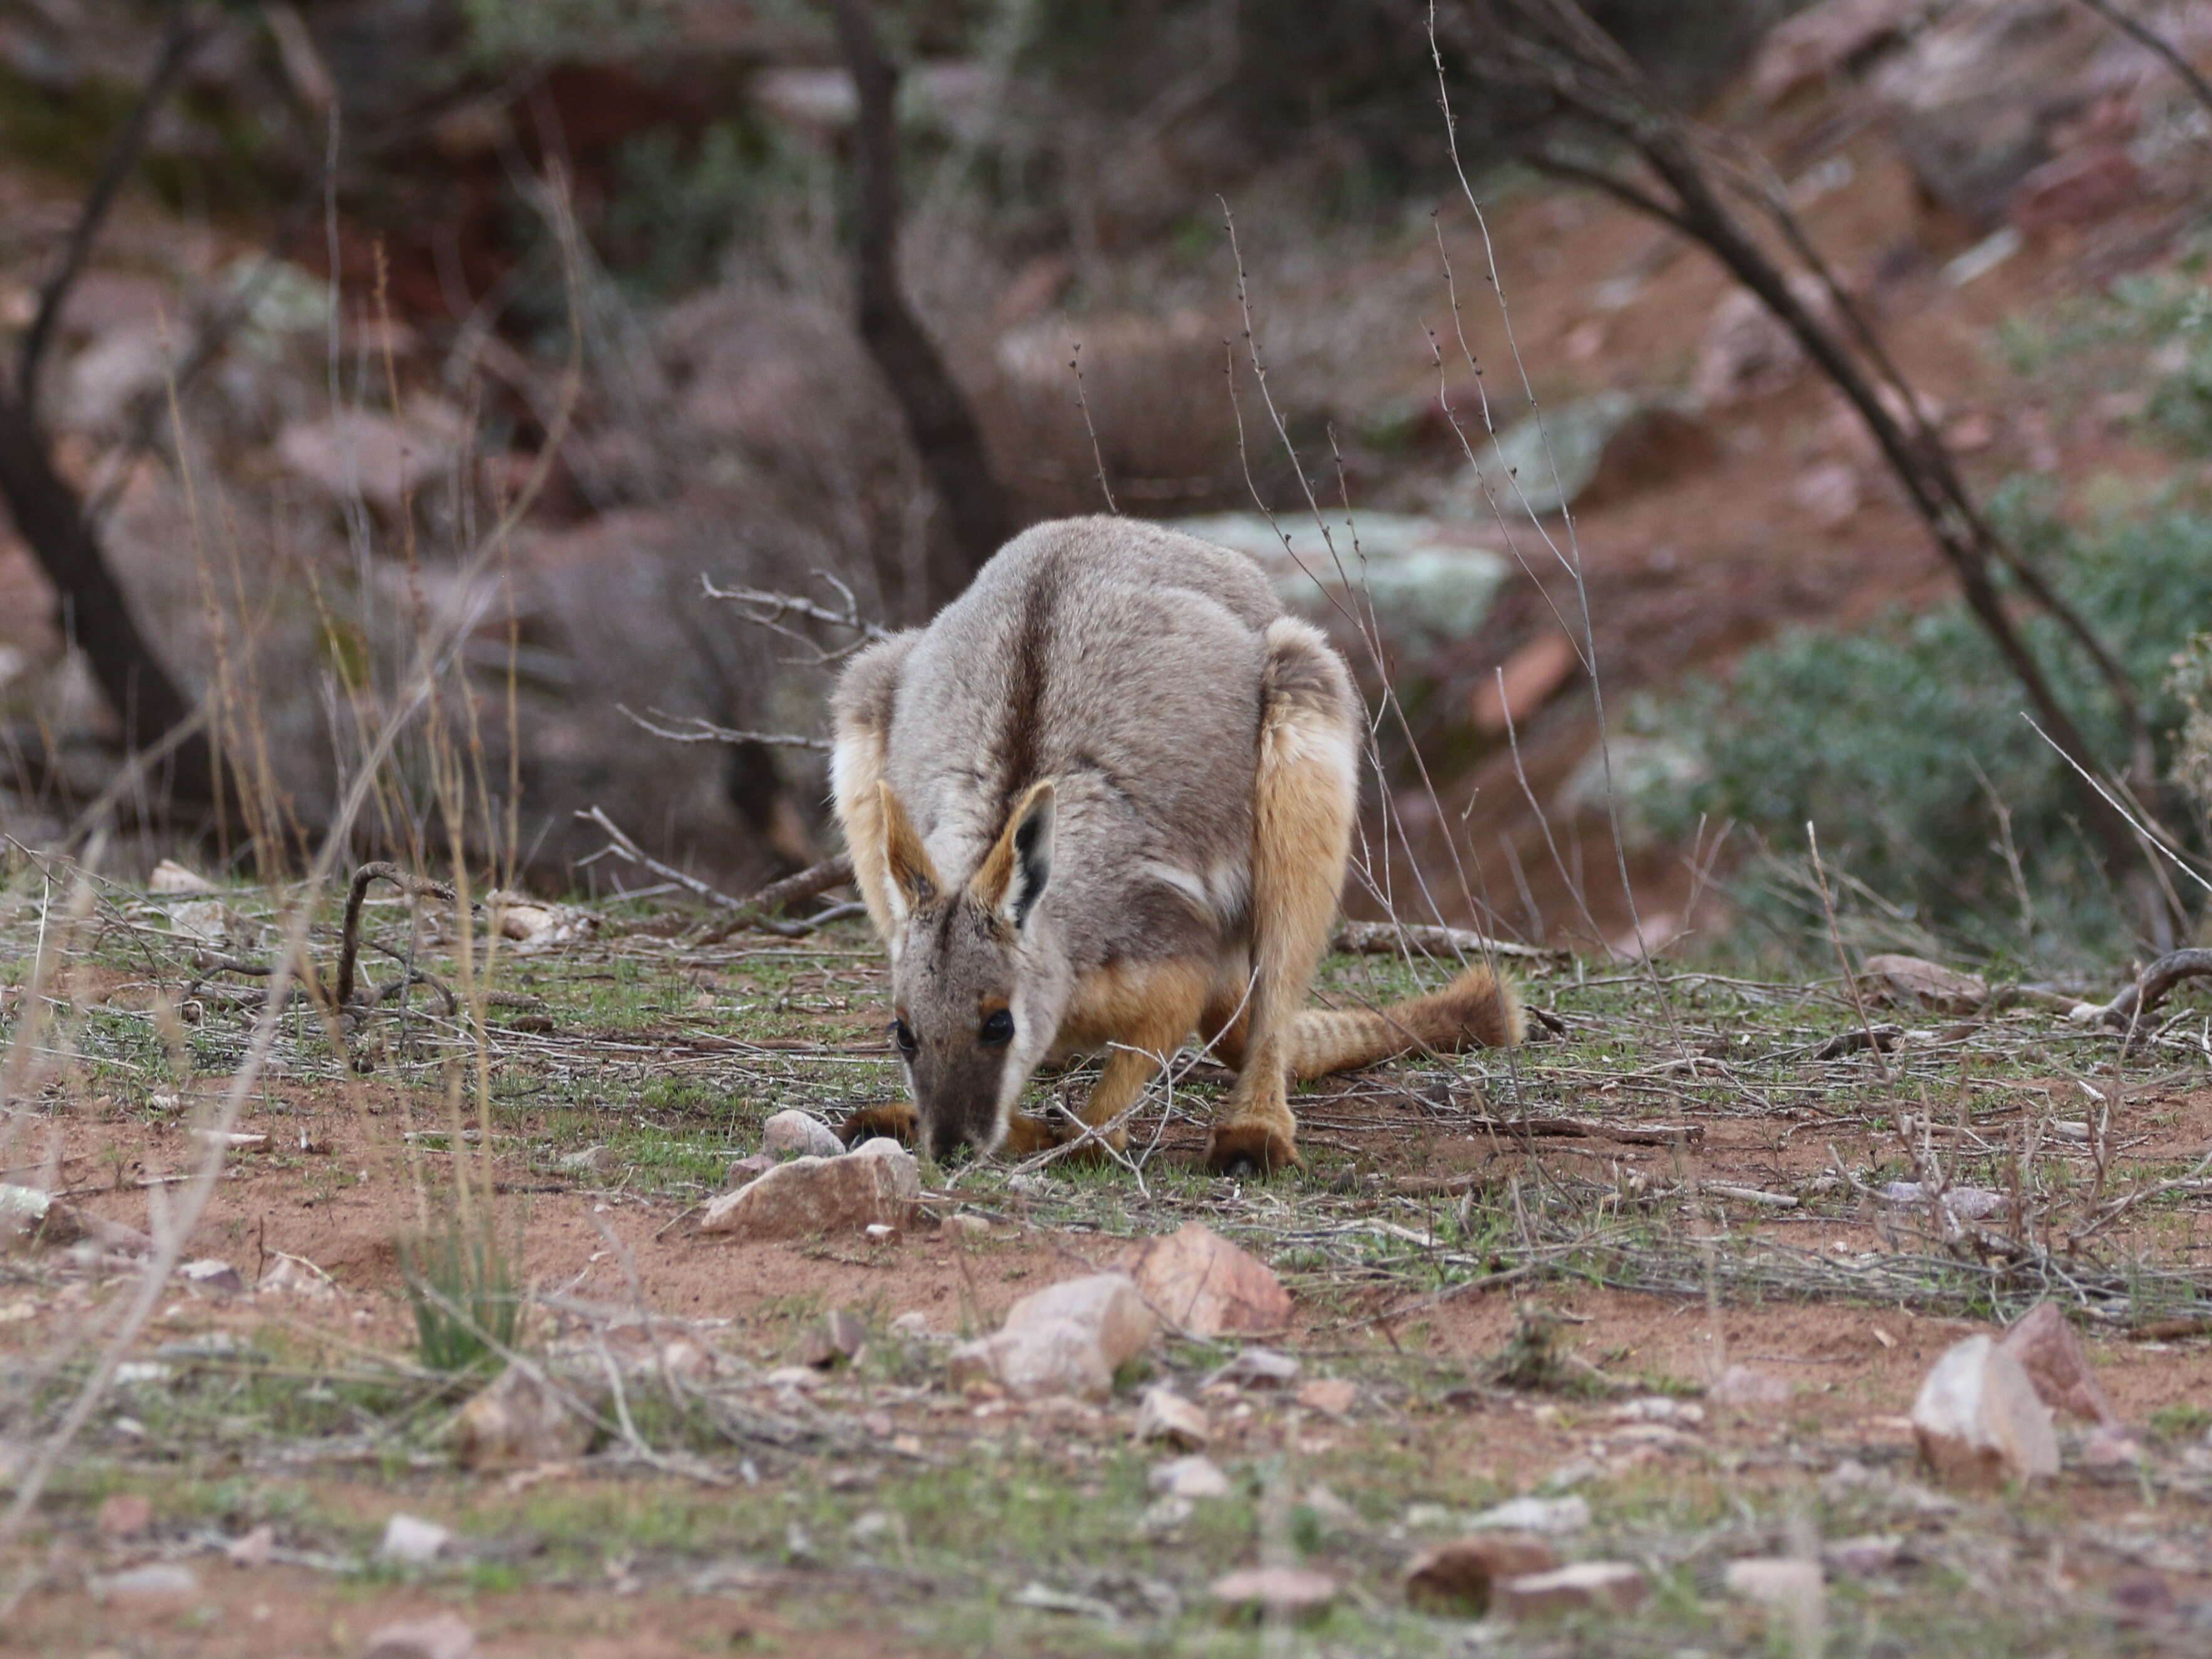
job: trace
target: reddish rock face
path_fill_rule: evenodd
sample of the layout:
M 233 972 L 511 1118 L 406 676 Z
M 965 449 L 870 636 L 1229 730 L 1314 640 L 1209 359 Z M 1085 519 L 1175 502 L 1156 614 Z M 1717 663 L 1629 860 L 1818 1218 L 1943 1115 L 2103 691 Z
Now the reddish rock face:
M 2087 1421 L 2105 1425 L 2118 1425 L 2118 1416 L 2095 1377 L 2076 1334 L 2057 1304 L 2046 1302 L 2039 1304 L 2010 1328 L 2002 1345 L 2002 1350 L 2018 1362 L 2041 1401 L 2054 1411 L 2067 1411 Z
M 1213 1337 L 1233 1333 L 1261 1333 L 1281 1329 L 1290 1322 L 1291 1300 L 1271 1269 L 1260 1261 L 1194 1221 L 1148 1247 L 1136 1270 L 1137 1288 L 1164 1319 L 1194 1336 Z

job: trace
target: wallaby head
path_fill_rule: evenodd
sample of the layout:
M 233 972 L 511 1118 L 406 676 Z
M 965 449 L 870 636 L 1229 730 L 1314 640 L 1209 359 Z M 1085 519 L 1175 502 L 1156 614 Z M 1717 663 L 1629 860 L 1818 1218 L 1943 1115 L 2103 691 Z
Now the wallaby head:
M 915 1105 L 921 1144 L 939 1159 L 965 1146 L 988 1153 L 1000 1144 L 1027 1079 L 1052 1045 L 1066 995 L 1068 976 L 1036 913 L 1053 866 L 1054 793 L 1047 780 L 1022 795 L 974 876 L 958 890 L 948 890 L 889 782 L 878 784 L 892 921 L 893 1042 L 904 1062 Z

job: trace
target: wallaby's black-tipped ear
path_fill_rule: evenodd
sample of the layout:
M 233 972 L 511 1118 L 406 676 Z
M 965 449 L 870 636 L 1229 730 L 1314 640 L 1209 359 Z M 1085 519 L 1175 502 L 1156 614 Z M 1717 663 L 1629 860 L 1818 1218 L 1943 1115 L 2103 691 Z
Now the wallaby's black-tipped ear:
M 1046 886 L 1050 872 L 1054 839 L 1055 795 L 1053 781 L 1045 779 L 1032 786 L 1009 815 L 1007 823 L 971 882 L 969 890 L 982 905 L 1010 927 L 1018 928 L 1024 925 Z
M 891 899 L 900 919 L 936 897 L 942 885 L 923 844 L 888 781 L 878 781 L 878 799 L 883 819 L 886 866 Z

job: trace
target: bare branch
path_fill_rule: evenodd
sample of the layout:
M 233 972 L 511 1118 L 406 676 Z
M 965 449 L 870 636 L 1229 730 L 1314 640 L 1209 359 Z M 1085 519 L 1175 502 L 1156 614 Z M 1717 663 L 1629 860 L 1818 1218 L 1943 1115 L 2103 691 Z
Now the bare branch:
M 2079 0 L 2082 4 L 2164 61 L 2188 87 L 2195 97 L 2212 112 L 2212 85 L 2172 44 L 2142 21 L 2124 12 L 2107 0 Z
M 762 732 L 725 727 L 698 716 L 677 717 L 654 708 L 647 712 L 660 720 L 681 720 L 685 729 L 672 729 L 617 703 L 617 709 L 641 728 L 666 740 L 681 743 L 757 744 L 829 752 L 833 746 L 830 740 L 793 734 Z

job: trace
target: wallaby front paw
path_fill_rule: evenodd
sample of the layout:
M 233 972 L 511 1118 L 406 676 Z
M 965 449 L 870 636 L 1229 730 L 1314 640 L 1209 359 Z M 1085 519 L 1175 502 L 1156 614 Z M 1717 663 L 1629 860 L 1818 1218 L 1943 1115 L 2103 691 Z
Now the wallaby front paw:
M 862 1109 L 849 1115 L 836 1132 L 848 1148 L 876 1137 L 890 1137 L 910 1147 L 917 1141 L 918 1115 L 912 1103 L 899 1103 Z
M 1207 1168 L 1215 1174 L 1234 1176 L 1254 1174 L 1266 1176 L 1285 1169 L 1304 1167 L 1289 1128 L 1264 1120 L 1249 1119 L 1212 1126 L 1206 1156 Z

